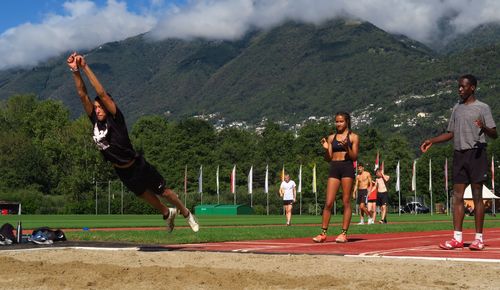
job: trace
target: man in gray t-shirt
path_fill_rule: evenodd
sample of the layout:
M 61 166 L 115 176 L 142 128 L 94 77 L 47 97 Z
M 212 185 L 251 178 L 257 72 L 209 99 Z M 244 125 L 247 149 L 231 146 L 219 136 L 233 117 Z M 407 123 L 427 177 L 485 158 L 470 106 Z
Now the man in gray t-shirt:
M 476 232 L 475 239 L 469 246 L 469 250 L 484 250 L 483 238 L 484 210 L 484 204 L 482 200 L 482 187 L 487 177 L 488 165 L 486 150 L 486 136 L 494 139 L 498 136 L 495 123 L 488 105 L 476 99 L 474 94 L 477 87 L 477 79 L 471 75 L 464 75 L 458 80 L 459 88 L 460 102 L 454 106 L 448 125 L 447 132 L 423 142 L 420 149 L 424 153 L 435 143 L 445 142 L 453 139 L 454 148 L 453 163 L 453 214 L 454 238 L 439 245 L 443 249 L 450 250 L 463 247 L 462 226 L 465 213 L 463 196 L 466 187 L 470 184 L 475 208 L 475 224 Z

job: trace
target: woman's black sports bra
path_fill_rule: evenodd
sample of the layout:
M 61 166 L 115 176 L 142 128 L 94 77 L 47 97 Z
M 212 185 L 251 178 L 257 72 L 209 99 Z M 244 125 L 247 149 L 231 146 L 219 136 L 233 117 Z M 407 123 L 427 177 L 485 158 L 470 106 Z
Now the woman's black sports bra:
M 335 133 L 332 143 L 332 151 L 335 152 L 346 152 L 346 151 L 345 147 L 342 146 L 336 138 L 337 133 L 336 135 Z M 352 148 L 352 144 L 349 137 L 350 133 L 351 132 L 348 132 L 347 137 L 347 146 L 348 144 L 349 148 Z M 346 155 L 346 159 L 344 160 L 350 160 L 350 159 L 347 153 Z

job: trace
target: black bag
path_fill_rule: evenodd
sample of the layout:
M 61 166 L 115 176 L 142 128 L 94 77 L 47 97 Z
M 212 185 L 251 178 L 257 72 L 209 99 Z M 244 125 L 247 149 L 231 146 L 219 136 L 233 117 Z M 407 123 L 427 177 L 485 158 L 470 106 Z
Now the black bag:
M 4 223 L 0 228 L 0 245 L 9 245 L 15 242 L 16 241 L 16 237 L 14 234 L 14 227 L 9 223 Z
M 63 231 L 59 229 L 55 230 L 53 230 L 48 227 L 43 227 L 35 229 L 32 233 L 31 240 L 31 241 L 37 244 L 51 244 L 55 241 L 65 241 L 67 240 L 65 235 Z

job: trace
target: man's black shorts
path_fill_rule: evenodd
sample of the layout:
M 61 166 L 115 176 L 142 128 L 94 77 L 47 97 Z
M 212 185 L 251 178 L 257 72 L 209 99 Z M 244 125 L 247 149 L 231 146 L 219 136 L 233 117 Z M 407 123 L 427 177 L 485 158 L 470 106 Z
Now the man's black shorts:
M 386 192 L 378 192 L 377 195 L 377 206 L 387 205 L 388 203 L 388 193 Z
M 358 189 L 357 205 L 358 204 L 365 203 L 366 205 L 367 201 L 367 198 L 368 190 L 366 189 Z
M 477 148 L 466 150 L 455 150 L 453 156 L 453 184 L 461 184 L 482 183 L 487 180 L 488 166 L 488 161 L 486 152 L 486 148 L 482 147 L 483 148 Z
M 287 205 L 292 205 L 293 204 L 293 200 L 283 200 L 283 204 L 284 206 Z
M 137 156 L 135 161 L 130 167 L 126 168 L 115 168 L 115 170 L 120 179 L 129 190 L 133 192 L 137 196 L 141 195 L 147 190 L 160 196 L 164 192 L 165 186 L 165 181 L 158 171 L 141 156 Z

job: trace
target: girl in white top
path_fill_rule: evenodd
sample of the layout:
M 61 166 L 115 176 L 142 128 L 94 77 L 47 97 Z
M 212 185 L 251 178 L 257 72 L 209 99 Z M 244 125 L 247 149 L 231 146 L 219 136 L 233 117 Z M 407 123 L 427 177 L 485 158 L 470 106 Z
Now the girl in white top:
M 294 181 L 289 179 L 290 178 L 289 174 L 285 174 L 284 179 L 285 180 L 281 183 L 279 192 L 281 197 L 283 198 L 283 204 L 286 216 L 286 225 L 289 226 L 291 225 L 292 206 L 293 204 L 296 200 L 296 185 Z

